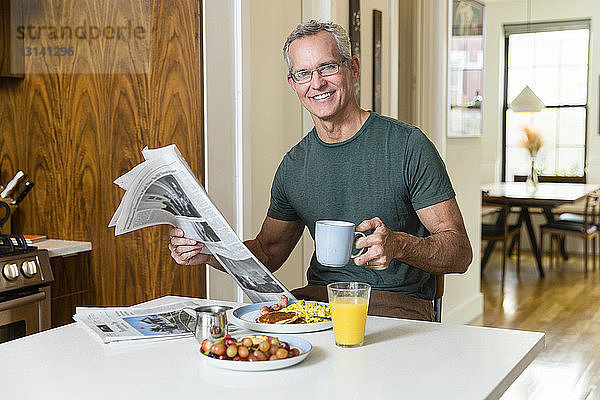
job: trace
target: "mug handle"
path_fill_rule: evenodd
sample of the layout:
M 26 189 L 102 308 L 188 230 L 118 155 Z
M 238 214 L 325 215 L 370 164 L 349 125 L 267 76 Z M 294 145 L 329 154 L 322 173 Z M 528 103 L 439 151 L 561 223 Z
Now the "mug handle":
M 180 323 L 185 326 L 188 331 L 195 334 L 195 332 L 198 322 L 198 318 L 194 318 L 190 315 L 186 313 L 189 317 L 189 319 L 187 323 L 181 320 L 181 313 L 186 311 L 184 310 L 191 310 L 195 312 L 194 308 L 186 307 L 180 310 L 177 315 L 177 318 Z M 187 324 L 193 319 L 195 320 L 194 327 L 193 329 Z
M 365 247 L 357 251 L 359 252 L 355 254 L 351 254 L 351 256 L 349 256 L 353 259 L 357 257 L 362 255 L 368 251 L 368 248 Z M 364 233 L 362 232 L 355 232 L 354 235 L 354 243 L 358 237 L 364 237 L 368 236 Z

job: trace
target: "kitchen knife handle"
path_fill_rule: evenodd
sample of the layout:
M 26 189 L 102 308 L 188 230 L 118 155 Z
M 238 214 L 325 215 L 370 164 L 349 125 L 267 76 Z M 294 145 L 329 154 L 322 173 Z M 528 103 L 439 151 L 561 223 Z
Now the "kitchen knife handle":
M 30 181 L 26 181 L 23 188 L 11 203 L 11 205 L 18 205 L 29 192 L 31 190 L 34 185 L 34 183 Z
M 23 171 L 18 171 L 16 174 L 6 186 L 2 192 L 0 193 L 0 197 L 3 198 L 7 198 L 7 197 L 16 185 L 20 178 L 24 176 L 24 175 Z

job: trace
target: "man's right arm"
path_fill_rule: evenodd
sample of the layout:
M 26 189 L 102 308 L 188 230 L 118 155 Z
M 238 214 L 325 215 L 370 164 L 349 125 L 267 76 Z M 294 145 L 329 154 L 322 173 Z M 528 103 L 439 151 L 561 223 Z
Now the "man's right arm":
M 255 239 L 243 242 L 255 256 L 272 272 L 276 270 L 284 263 L 299 240 L 302 234 L 304 227 L 303 220 L 289 221 L 278 220 L 267 216 L 264 221 L 261 230 Z M 172 258 L 179 264 L 184 265 L 189 265 L 208 264 L 218 269 L 223 270 L 214 256 L 200 253 L 205 244 L 184 237 L 184 232 L 180 229 L 176 228 L 170 231 L 169 250 L 170 248 Z
M 304 224 L 302 220 L 290 221 L 279 220 L 267 216 L 256 239 L 243 242 L 257 258 L 272 272 L 276 271 L 287 259 L 298 242 L 304 230 Z

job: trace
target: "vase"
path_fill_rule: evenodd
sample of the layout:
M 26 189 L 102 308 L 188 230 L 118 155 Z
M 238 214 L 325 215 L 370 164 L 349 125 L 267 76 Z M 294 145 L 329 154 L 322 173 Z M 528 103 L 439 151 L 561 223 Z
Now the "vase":
M 537 190 L 538 180 L 538 175 L 535 166 L 535 157 L 531 157 L 530 159 L 531 167 L 530 165 L 530 170 L 527 176 L 526 183 L 526 191 L 531 194 L 535 192 Z

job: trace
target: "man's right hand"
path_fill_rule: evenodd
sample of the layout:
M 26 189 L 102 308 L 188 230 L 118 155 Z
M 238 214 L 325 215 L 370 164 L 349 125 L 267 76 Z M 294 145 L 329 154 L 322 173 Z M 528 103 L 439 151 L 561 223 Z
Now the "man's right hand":
M 214 256 L 207 254 L 202 254 L 201 251 L 205 244 L 192 239 L 185 238 L 183 230 L 175 228 L 170 231 L 170 239 L 168 247 L 171 253 L 172 258 L 180 265 L 190 265 L 209 264 L 218 268 L 221 267 Z

